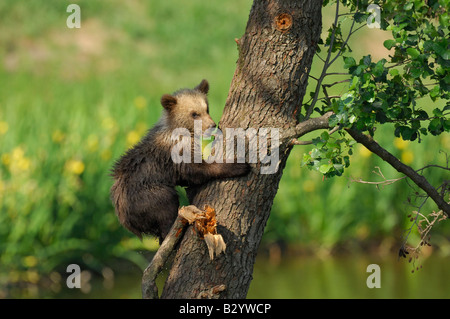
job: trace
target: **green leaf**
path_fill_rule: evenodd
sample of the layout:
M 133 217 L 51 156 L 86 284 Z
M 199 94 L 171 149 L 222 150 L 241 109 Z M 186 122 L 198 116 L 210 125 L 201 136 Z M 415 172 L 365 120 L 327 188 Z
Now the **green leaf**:
M 443 123 L 444 128 L 446 131 L 450 131 L 450 120 L 445 120 Z
M 333 167 L 335 171 L 336 175 L 341 176 L 344 170 L 344 165 L 342 164 L 334 164 Z
M 319 137 L 312 139 L 312 143 L 318 148 L 322 148 L 326 143 L 327 142 L 323 140 Z
M 448 13 L 445 12 L 439 15 L 439 22 L 441 26 L 445 28 L 446 27 L 448 27 Z
M 318 149 L 316 148 L 312 150 L 310 155 L 312 159 L 316 159 L 321 158 L 322 154 L 322 152 Z
M 319 167 L 319 172 L 323 174 L 325 174 L 329 172 L 332 167 L 333 169 L 333 164 L 324 164 Z
M 439 118 L 436 118 L 431 121 L 430 122 L 428 128 L 431 134 L 436 135 L 440 134 L 441 133 L 441 129 L 442 127 L 441 122 Z
M 349 87 L 349 90 L 353 90 L 357 89 L 357 86 L 359 82 L 359 77 L 354 76 L 352 79 L 352 81 Z
M 398 75 L 399 75 L 399 71 L 396 69 L 391 69 L 389 72 L 390 75 L 394 77 Z
M 405 11 L 410 11 L 412 8 L 414 4 L 412 2 L 408 2 L 410 3 L 405 4 L 403 8 Z
M 442 55 L 441 53 L 441 56 L 443 59 L 448 60 L 450 59 L 450 50 L 446 50 Z
M 345 156 L 343 157 L 346 169 L 348 166 L 349 168 L 350 163 L 349 156 Z
M 407 48 L 406 50 L 409 56 L 411 56 L 412 59 L 416 59 L 420 54 L 420 53 L 417 49 L 413 48 L 409 47 L 411 48 Z
M 389 50 L 394 46 L 395 46 L 396 42 L 394 39 L 389 39 L 385 41 L 384 41 L 383 45 L 385 45 L 383 46 Z
M 341 97 L 342 102 L 346 105 L 350 104 L 353 100 L 354 99 L 352 94 L 350 93 L 344 93 Z
M 442 111 L 438 108 L 436 108 L 433 110 L 433 114 L 438 117 L 444 116 L 443 115 Z
M 328 132 L 326 131 L 324 131 L 321 135 L 321 139 L 327 141 L 328 141 L 329 137 L 330 137 Z
M 421 68 L 413 68 L 415 67 L 411 68 L 410 73 L 413 78 L 419 78 L 423 71 Z
M 331 117 L 330 115 L 329 122 L 329 126 L 332 127 L 333 127 L 339 124 L 339 119 L 334 113 Z
M 351 67 L 356 66 L 356 62 L 354 58 L 352 57 L 344 57 L 344 68 L 349 69 Z
M 438 96 L 439 95 L 439 91 L 440 87 L 441 86 L 437 85 L 435 86 L 434 86 L 432 90 L 430 92 L 430 97 L 434 98 Z
M 432 46 L 433 46 L 433 50 L 436 51 L 434 52 L 445 59 L 448 59 L 449 52 L 445 44 L 442 44 L 434 42 Z M 445 58 L 446 56 L 447 58 Z
M 371 55 L 366 55 L 368 56 L 364 56 L 363 59 L 363 63 L 365 66 L 369 66 L 371 63 Z
M 383 62 L 385 61 L 381 60 L 383 61 L 379 61 L 373 69 L 373 74 L 377 77 L 381 76 L 383 73 L 385 69 L 384 67 L 384 63 Z

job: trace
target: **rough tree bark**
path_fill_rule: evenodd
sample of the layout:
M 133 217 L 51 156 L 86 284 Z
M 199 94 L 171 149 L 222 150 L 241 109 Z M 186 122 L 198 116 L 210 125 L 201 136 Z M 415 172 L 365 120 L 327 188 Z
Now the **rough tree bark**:
M 257 251 L 287 159 L 292 148 L 291 139 L 312 130 L 328 126 L 327 116 L 321 121 L 313 118 L 307 123 L 298 123 L 297 118 L 306 89 L 310 68 L 321 31 L 321 0 L 254 0 L 245 33 L 237 42 L 239 50 L 239 57 L 220 125 L 223 132 L 226 127 L 256 128 L 280 128 L 279 169 L 275 174 L 260 175 L 260 163 L 252 164 L 252 172 L 247 176 L 235 179 L 214 181 L 198 189 L 192 203 L 202 209 L 206 203 L 217 210 L 218 231 L 223 237 L 227 245 L 226 252 L 211 261 L 205 244 L 192 230 L 188 229 L 177 251 L 173 264 L 162 293 L 162 298 L 197 298 L 202 296 L 224 298 L 245 298 L 252 278 L 253 267 Z

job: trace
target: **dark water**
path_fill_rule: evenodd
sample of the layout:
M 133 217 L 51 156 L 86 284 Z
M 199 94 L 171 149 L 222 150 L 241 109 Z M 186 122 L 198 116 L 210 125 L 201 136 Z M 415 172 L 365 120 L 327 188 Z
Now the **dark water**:
M 396 256 L 381 257 L 365 255 L 323 258 L 309 257 L 282 258 L 280 262 L 275 264 L 264 258 L 259 258 L 255 266 L 252 282 L 248 294 L 247 298 L 267 298 L 271 299 L 282 298 L 431 298 L 450 298 L 450 258 L 431 254 L 428 258 L 419 258 L 414 267 L 404 259 L 398 261 Z M 63 277 L 60 285 L 57 289 L 53 288 L 39 293 L 38 297 L 51 298 L 141 298 L 141 271 L 137 269 L 125 275 L 118 273 L 100 276 L 82 274 L 82 289 L 67 289 Z M 379 266 L 379 277 L 380 288 L 368 288 L 367 283 L 367 278 L 375 273 L 366 271 L 369 264 L 375 264 Z M 160 282 L 162 286 L 164 278 L 161 278 Z M 371 283 L 376 282 L 372 277 Z
M 396 255 L 384 258 L 369 256 L 346 256 L 348 257 L 328 258 L 323 260 L 316 258 L 298 258 L 284 261 L 280 265 L 276 266 L 261 262 L 255 268 L 254 278 L 248 294 L 248 298 L 450 298 L 450 274 L 448 270 L 450 263 L 450 257 L 431 256 L 425 260 L 418 259 L 414 267 L 404 259 L 398 262 Z M 377 264 L 379 268 L 379 275 L 380 288 L 368 288 L 367 283 L 368 277 L 375 274 L 372 269 L 367 272 L 367 267 L 372 264 Z M 373 276 L 369 280 L 369 284 L 374 282 Z

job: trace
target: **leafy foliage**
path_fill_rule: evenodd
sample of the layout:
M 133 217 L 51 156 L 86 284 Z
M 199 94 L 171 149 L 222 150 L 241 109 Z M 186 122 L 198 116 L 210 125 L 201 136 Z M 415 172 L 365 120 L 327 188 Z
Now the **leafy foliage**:
M 422 141 L 422 136 L 430 134 L 434 136 L 450 131 L 450 104 L 449 99 L 450 77 L 450 56 L 449 41 L 448 0 L 384 1 L 375 2 L 381 7 L 381 29 L 391 31 L 392 39 L 384 40 L 384 47 L 394 52 L 388 58 L 374 62 L 370 54 L 364 56 L 357 62 L 353 56 L 343 56 L 343 53 L 351 51 L 348 42 L 349 37 L 366 23 L 370 17 L 370 13 L 365 12 L 369 1 L 343 0 L 342 4 L 350 9 L 353 20 L 346 39 L 342 35 L 342 21 L 336 19 L 324 42 L 329 53 L 337 52 L 335 56 L 325 60 L 325 70 L 340 56 L 343 60 L 343 67 L 349 71 L 347 92 L 338 97 L 330 97 L 325 89 L 339 82 L 328 85 L 320 83 L 312 94 L 317 96 L 317 90 L 323 88 L 325 97 L 321 108 L 315 107 L 316 111 L 322 114 L 328 111 L 334 112 L 330 119 L 330 127 L 355 128 L 374 136 L 376 130 L 381 124 L 393 123 L 393 134 L 407 141 Z M 326 139 L 322 136 L 320 140 L 313 141 L 317 148 L 305 155 L 303 163 L 309 167 L 314 168 L 329 177 L 342 174 L 344 168 L 349 166 L 348 156 L 342 156 L 342 149 L 349 145 L 349 141 L 344 135 L 339 139 Z M 418 105 L 417 99 L 428 98 L 435 104 L 431 112 Z M 339 3 L 337 3 L 336 18 L 339 16 Z M 364 23 L 355 29 L 357 23 Z M 306 107 L 314 108 L 314 103 Z
M 352 147 L 356 142 L 354 140 L 350 140 L 343 138 L 338 139 L 333 137 L 326 131 L 312 141 L 316 147 L 310 152 L 304 155 L 302 164 L 318 171 L 328 177 L 341 176 L 345 168 L 346 168 L 350 165 L 349 156 L 353 154 Z

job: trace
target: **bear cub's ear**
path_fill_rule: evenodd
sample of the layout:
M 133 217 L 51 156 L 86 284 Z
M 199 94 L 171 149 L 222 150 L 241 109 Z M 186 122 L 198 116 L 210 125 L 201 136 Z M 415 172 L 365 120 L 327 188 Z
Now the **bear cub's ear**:
M 197 90 L 201 92 L 202 93 L 207 94 L 209 90 L 209 84 L 207 80 L 205 79 L 203 79 L 199 85 L 195 87 L 195 90 Z
M 166 94 L 161 97 L 161 103 L 164 108 L 169 111 L 170 110 L 177 104 L 177 100 L 175 97 L 168 94 Z

